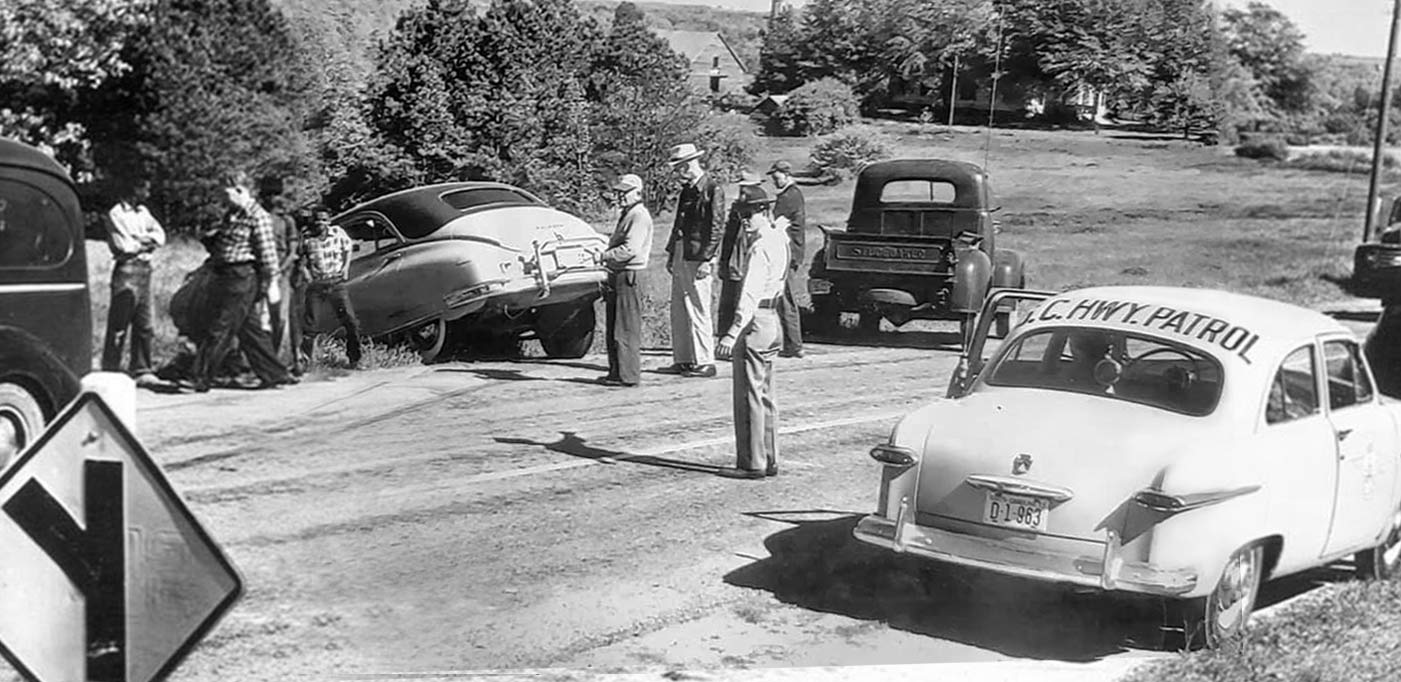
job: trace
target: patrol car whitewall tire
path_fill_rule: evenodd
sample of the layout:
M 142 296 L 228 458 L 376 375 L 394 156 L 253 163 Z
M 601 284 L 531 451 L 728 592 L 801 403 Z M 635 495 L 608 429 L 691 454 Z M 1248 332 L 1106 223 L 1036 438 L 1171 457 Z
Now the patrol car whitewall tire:
M 41 433 L 46 422 L 42 408 L 37 398 L 22 386 L 9 382 L 0 382 L 0 470 L 7 468 L 19 453 Z
M 1192 644 L 1194 631 L 1200 635 L 1199 641 L 1211 648 L 1217 648 L 1229 642 L 1238 640 L 1246 631 L 1259 594 L 1264 565 L 1263 548 L 1257 543 L 1237 550 L 1228 558 L 1215 587 L 1204 599 L 1194 600 L 1194 608 L 1188 609 L 1188 645 Z
M 1401 508 L 1393 514 L 1389 530 L 1377 546 L 1359 552 L 1354 556 L 1355 574 L 1361 580 L 1384 580 L 1401 573 Z

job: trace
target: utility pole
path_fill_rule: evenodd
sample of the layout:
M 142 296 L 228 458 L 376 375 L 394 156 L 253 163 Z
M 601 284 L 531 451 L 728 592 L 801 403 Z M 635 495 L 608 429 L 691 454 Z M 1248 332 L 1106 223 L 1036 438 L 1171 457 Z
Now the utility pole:
M 1376 128 L 1363 237 L 1361 242 L 1366 243 L 1371 241 L 1377 216 L 1377 197 L 1387 130 L 1388 114 L 1392 90 L 1392 69 L 1396 48 L 1398 28 L 1401 24 L 1401 0 L 1394 0 L 1393 14 L 1386 59 L 1383 68 L 1382 90 L 1378 121 Z
M 950 86 L 948 120 L 948 125 L 951 129 L 954 124 L 954 116 L 957 98 L 957 83 L 959 64 L 959 54 L 955 53 L 954 58 Z

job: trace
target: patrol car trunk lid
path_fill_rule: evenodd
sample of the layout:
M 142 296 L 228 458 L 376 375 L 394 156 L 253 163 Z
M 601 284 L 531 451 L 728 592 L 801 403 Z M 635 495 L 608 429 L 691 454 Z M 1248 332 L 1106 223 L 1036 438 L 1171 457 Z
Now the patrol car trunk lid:
M 1109 398 L 1040 389 L 984 387 L 966 398 L 946 403 L 930 415 L 931 431 L 920 467 L 916 504 L 921 525 L 954 525 L 996 538 L 1017 532 L 1103 542 L 1106 520 L 1137 491 L 1150 486 L 1163 469 L 1178 456 L 1184 443 L 1202 435 L 1187 421 L 1195 419 L 1168 411 Z

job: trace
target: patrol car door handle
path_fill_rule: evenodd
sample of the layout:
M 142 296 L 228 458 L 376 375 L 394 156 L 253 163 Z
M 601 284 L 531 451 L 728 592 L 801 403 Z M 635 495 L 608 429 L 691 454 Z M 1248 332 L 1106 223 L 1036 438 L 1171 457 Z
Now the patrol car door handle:
M 1336 431 L 1336 436 L 1338 441 L 1343 441 L 1352 433 L 1353 429 L 1341 429 Z

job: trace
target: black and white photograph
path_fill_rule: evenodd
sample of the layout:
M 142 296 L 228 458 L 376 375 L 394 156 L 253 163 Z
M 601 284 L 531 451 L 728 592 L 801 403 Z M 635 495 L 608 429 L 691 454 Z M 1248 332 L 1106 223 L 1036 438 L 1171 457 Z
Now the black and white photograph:
M 1401 0 L 0 0 L 0 682 L 452 681 L 533 682 L 1393 682 L 1401 679 L 1401 82 Z

